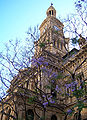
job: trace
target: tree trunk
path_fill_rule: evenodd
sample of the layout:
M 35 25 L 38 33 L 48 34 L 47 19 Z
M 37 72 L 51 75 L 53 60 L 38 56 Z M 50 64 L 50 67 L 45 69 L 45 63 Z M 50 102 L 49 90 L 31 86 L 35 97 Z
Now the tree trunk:
M 64 118 L 64 120 L 67 120 L 67 113 Z
M 47 119 L 46 118 L 45 115 L 46 109 L 44 107 L 43 112 L 43 117 L 44 119 L 43 120 Z

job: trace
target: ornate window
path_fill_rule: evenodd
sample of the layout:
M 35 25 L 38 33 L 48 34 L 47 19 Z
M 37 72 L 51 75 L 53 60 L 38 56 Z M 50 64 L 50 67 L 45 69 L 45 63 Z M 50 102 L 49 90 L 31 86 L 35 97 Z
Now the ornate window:
M 51 120 L 57 120 L 57 119 L 56 115 L 52 115 Z

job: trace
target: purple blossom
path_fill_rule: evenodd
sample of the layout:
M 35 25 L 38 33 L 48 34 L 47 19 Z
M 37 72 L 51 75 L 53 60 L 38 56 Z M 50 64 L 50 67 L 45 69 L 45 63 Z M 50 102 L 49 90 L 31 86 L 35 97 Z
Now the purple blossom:
M 81 87 L 80 85 L 79 89 L 83 88 Z
M 79 2 L 76 6 L 76 7 L 80 7 L 81 9 L 82 6 Z
M 41 61 L 37 61 L 38 66 L 39 65 L 42 65 L 42 62 Z
M 42 56 L 38 58 L 38 61 L 44 61 L 44 58 Z
M 52 69 L 48 69 L 47 68 L 46 73 L 48 76 L 49 78 L 52 71 Z
M 72 84 L 77 85 L 78 83 L 79 82 L 76 81 L 72 82 Z
M 75 87 L 72 87 L 71 91 L 72 89 L 72 92 L 75 91 Z
M 63 92 L 61 88 L 60 89 L 58 85 L 57 84 L 55 89 L 57 92 L 57 93 L 61 92 L 62 95 Z
M 84 103 L 87 103 L 87 100 L 84 100 Z
M 54 94 L 54 92 L 51 93 Z
M 36 62 L 37 60 L 33 57 L 31 61 Z
M 42 101 L 41 97 L 39 100 Z
M 54 104 L 56 102 L 54 100 L 50 100 L 50 103 Z
M 41 69 L 43 72 L 47 70 L 47 68 L 46 67 L 42 67 Z
M 55 90 L 58 91 L 58 86 L 57 84 Z
M 52 98 L 52 94 L 49 98 L 48 96 L 48 100 L 50 100 Z
M 56 82 L 54 81 L 56 80 L 51 80 L 52 83 Z
M 72 112 L 71 108 L 70 110 L 69 108 L 67 111 L 68 114 L 71 114 Z
M 44 98 L 47 96 L 43 95 Z
M 49 71 L 50 74 L 52 71 L 52 69 L 47 70 Z
M 69 93 L 67 93 L 65 94 L 69 96 Z
M 50 98 L 49 96 L 48 100 L 52 99 Z
M 38 59 L 34 57 L 32 59 L 32 64 L 36 66 L 36 65 L 40 65 L 44 64 L 44 59 L 43 57 L 38 58 Z M 45 62 L 46 65 L 48 63 L 46 62 Z
M 51 76 L 51 78 L 56 78 L 57 76 L 58 75 L 54 72 Z
M 72 82 L 69 84 L 65 84 L 66 89 L 67 88 L 74 87 L 79 83 L 75 81 L 73 82 Z
M 47 104 L 48 106 L 48 102 L 44 102 L 43 105 L 45 108 Z
M 65 84 L 66 89 L 67 88 L 70 88 L 71 86 L 71 84 Z
M 48 66 L 48 62 L 44 62 L 44 65 Z

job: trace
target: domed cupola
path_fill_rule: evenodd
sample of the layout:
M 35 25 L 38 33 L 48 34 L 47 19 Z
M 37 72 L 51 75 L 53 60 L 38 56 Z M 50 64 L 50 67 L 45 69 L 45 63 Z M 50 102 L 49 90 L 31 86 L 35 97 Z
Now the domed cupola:
M 51 16 L 56 17 L 56 11 L 54 7 L 52 6 L 53 4 L 51 2 L 51 6 L 47 9 L 46 15 L 47 13 L 47 17 Z
M 41 24 L 39 28 L 40 30 L 40 39 L 38 41 L 38 46 L 36 43 L 36 49 L 35 47 L 36 55 L 36 56 L 40 54 L 39 53 L 43 50 L 45 50 L 53 54 L 55 54 L 55 55 L 60 53 L 62 57 L 63 56 L 67 53 L 65 52 L 67 52 L 65 46 L 68 48 L 69 39 L 68 39 L 64 37 L 63 28 L 64 26 L 62 22 L 56 18 L 56 11 L 52 4 L 51 5 L 47 10 L 46 12 L 47 16 L 45 20 L 44 18 L 44 20 Z M 45 44 L 43 46 L 45 47 L 40 48 L 39 44 L 40 44 L 43 43 Z

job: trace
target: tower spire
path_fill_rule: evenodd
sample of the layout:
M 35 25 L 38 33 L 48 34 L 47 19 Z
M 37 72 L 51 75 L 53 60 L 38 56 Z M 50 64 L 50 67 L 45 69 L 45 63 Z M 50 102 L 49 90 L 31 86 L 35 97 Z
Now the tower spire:
M 53 3 L 51 3 L 51 6 L 53 6 Z
M 46 15 L 47 13 L 47 17 L 56 17 L 56 11 L 54 7 L 53 8 L 53 3 L 51 3 L 51 5 L 47 10 Z

